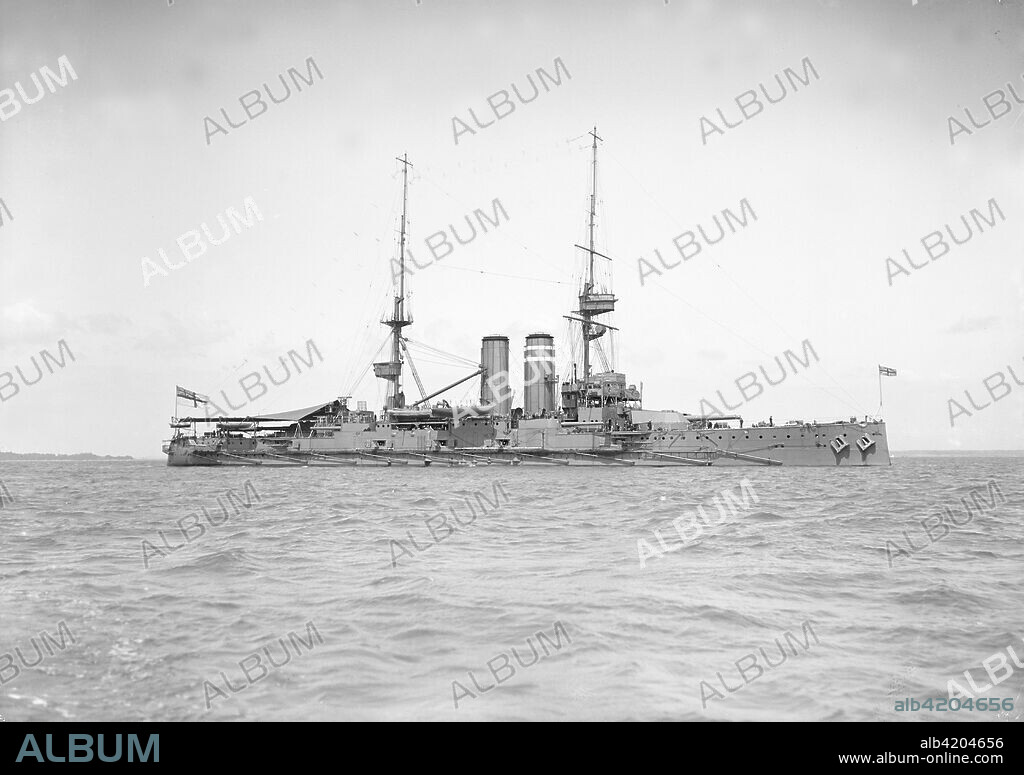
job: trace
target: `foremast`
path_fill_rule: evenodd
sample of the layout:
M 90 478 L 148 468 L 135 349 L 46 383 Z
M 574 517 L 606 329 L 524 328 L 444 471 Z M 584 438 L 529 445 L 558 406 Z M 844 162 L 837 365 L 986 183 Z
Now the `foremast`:
M 391 360 L 373 363 L 374 375 L 389 382 L 384 410 L 405 408 L 405 398 L 401 383 L 403 362 L 402 354 L 404 349 L 402 329 L 412 323 L 411 315 L 407 316 L 405 308 L 405 253 L 408 193 L 408 170 L 412 165 L 405 154 L 400 158 L 395 159 L 402 164 L 403 184 L 403 203 L 401 221 L 399 253 L 400 270 L 391 318 L 382 320 L 382 324 L 391 328 Z
M 597 152 L 597 143 L 603 140 L 598 136 L 596 126 L 589 134 L 592 138 L 592 185 L 588 221 L 588 247 L 576 246 L 588 252 L 587 271 L 582 291 L 579 296 L 579 309 L 574 313 L 578 315 L 582 327 L 583 341 L 583 373 L 579 376 L 585 384 L 591 378 L 591 350 L 590 343 L 604 335 L 609 326 L 593 322 L 597 316 L 614 311 L 616 299 L 612 293 L 597 292 L 594 271 L 595 255 L 610 261 L 610 258 L 595 250 Z
M 597 153 L 598 142 L 602 141 L 595 126 L 589 134 L 592 138 L 592 181 L 588 219 L 588 246 L 575 245 L 587 253 L 587 268 L 579 298 L 579 309 L 564 317 L 581 324 L 583 352 L 582 373 L 573 374 L 572 388 L 567 392 L 563 386 L 563 393 L 570 392 L 578 395 L 579 405 L 588 405 L 588 384 L 592 379 L 591 343 L 604 335 L 608 329 L 616 329 L 612 326 L 596 322 L 597 317 L 614 311 L 617 300 L 613 293 L 598 290 L 595 280 L 595 256 L 611 262 L 611 258 L 595 250 L 596 202 Z
M 591 377 L 590 360 L 590 341 L 596 339 L 603 334 L 605 329 L 600 326 L 595 327 L 592 321 L 595 316 L 614 310 L 615 297 L 610 294 L 595 294 L 594 267 L 595 249 L 597 149 L 597 143 L 602 139 L 597 135 L 596 126 L 590 134 L 593 140 L 592 147 L 592 186 L 588 224 L 588 271 L 583 291 L 580 295 L 580 308 L 578 313 L 583 319 L 583 380 L 587 381 Z

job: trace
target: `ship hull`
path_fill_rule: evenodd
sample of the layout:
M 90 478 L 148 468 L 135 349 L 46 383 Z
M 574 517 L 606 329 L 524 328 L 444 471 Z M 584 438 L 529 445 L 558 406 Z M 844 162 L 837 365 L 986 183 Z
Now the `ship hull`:
M 311 448 L 307 440 L 298 440 L 292 447 L 268 450 L 266 445 L 234 445 L 220 449 L 196 449 L 185 442 L 168 444 L 168 466 L 262 465 L 276 467 L 339 467 L 359 465 L 388 466 L 462 466 L 495 465 L 521 466 L 678 467 L 736 466 L 747 467 L 868 467 L 891 465 L 884 422 L 844 423 L 814 424 L 693 431 L 655 431 L 637 434 L 582 434 L 588 443 L 584 445 L 580 434 L 565 434 L 551 439 L 552 446 L 499 446 L 444 448 L 396 448 L 388 446 L 336 447 L 324 443 Z

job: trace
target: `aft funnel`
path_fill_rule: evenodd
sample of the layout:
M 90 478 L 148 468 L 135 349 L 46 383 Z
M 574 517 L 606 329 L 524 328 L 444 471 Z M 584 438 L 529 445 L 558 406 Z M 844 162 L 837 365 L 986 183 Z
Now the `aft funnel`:
M 480 404 L 485 405 L 495 404 L 494 414 L 507 417 L 511 411 L 512 397 L 509 375 L 509 338 L 504 336 L 490 336 L 482 338 L 480 363 L 484 370 L 481 375 Z
M 527 418 L 555 412 L 557 407 L 557 380 L 554 339 L 550 334 L 536 333 L 527 337 L 524 354 L 524 413 Z

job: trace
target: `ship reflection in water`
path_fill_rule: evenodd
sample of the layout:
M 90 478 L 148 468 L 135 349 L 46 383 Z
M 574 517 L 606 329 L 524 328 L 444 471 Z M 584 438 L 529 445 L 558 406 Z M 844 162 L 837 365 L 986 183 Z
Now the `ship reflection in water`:
M 387 398 L 381 414 L 348 405 L 348 396 L 303 409 L 273 414 L 240 417 L 212 416 L 172 418 L 173 438 L 163 446 L 170 466 L 274 465 L 278 466 L 429 465 L 650 466 L 844 466 L 891 465 L 884 422 L 874 417 L 830 422 L 760 422 L 747 426 L 739 415 L 705 415 L 643 409 L 641 392 L 611 365 L 602 343 L 617 328 L 598 319 L 614 311 L 617 300 L 608 283 L 596 280 L 595 262 L 609 259 L 594 248 L 598 134 L 592 131 L 593 170 L 587 246 L 575 246 L 585 254 L 586 270 L 576 309 L 564 316 L 578 327 L 583 362 L 573 364 L 571 378 L 559 382 L 554 338 L 546 333 L 531 334 L 525 340 L 523 406 L 514 408 L 509 375 L 509 339 L 503 335 L 483 337 L 479 364 L 470 374 L 432 393 L 423 391 L 403 330 L 413 323 L 406 310 L 406 218 L 408 199 L 408 159 L 402 157 L 403 203 L 398 261 L 400 265 L 391 317 L 382 322 L 391 329 L 389 360 L 373 363 L 374 376 L 387 382 Z M 480 404 L 454 407 L 445 400 L 429 401 L 479 376 Z M 407 362 L 423 397 L 407 405 L 401 379 Z M 177 397 L 193 404 L 207 403 L 204 396 L 178 387 Z M 594 371 L 593 356 L 600 360 L 603 371 Z

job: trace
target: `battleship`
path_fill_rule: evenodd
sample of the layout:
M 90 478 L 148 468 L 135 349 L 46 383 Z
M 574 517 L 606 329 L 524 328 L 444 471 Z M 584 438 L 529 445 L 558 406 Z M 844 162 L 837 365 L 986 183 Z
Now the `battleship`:
M 700 414 L 643 408 L 642 392 L 609 362 L 602 341 L 618 329 L 607 321 L 618 300 L 608 283 L 596 279 L 594 262 L 611 260 L 595 249 L 598 134 L 593 130 L 587 245 L 576 245 L 585 261 L 576 308 L 566 315 L 581 343 L 581 363 L 574 359 L 565 380 L 558 376 L 554 336 L 537 332 L 524 338 L 522 406 L 513 406 L 515 395 L 510 381 L 510 338 L 500 335 L 482 336 L 479 362 L 469 375 L 430 393 L 424 390 L 409 349 L 406 259 L 409 161 L 406 155 L 397 159 L 402 169 L 402 210 L 392 311 L 381 323 L 389 329 L 389 359 L 372 363 L 374 376 L 386 384 L 386 400 L 380 412 L 367 410 L 364 401 L 351 408 L 348 395 L 302 409 L 251 416 L 180 416 L 180 400 L 195 407 L 210 403 L 206 396 L 177 386 L 172 438 L 162 446 L 169 466 L 405 466 L 454 466 L 501 465 L 634 467 L 739 466 L 890 466 L 885 424 L 878 416 L 831 421 L 745 422 L 740 414 Z M 453 406 L 443 395 L 479 377 L 479 403 Z M 403 378 L 408 365 L 422 398 L 407 403 Z

